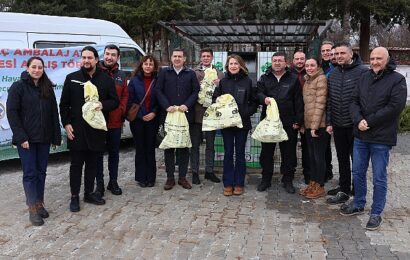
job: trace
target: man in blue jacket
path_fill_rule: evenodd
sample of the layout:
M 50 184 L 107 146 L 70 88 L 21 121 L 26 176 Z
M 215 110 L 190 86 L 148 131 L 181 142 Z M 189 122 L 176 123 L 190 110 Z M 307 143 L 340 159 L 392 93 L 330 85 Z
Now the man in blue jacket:
M 396 67 L 395 63 L 389 56 L 387 49 L 383 47 L 378 47 L 371 52 L 370 59 L 371 69 L 364 73 L 360 78 L 356 87 L 353 92 L 353 101 L 350 107 L 350 112 L 354 127 L 353 163 L 352 172 L 354 182 L 355 192 L 354 200 L 348 204 L 341 207 L 340 213 L 343 215 L 354 215 L 363 213 L 366 202 L 367 184 L 366 175 L 370 158 L 372 162 L 373 180 L 373 203 L 371 207 L 371 212 L 369 220 L 366 226 L 367 230 L 374 230 L 378 229 L 382 222 L 381 215 L 385 206 L 387 190 L 387 167 L 391 148 L 397 144 L 397 136 L 399 116 L 406 104 L 407 92 L 406 80 L 402 75 L 394 71 Z
M 200 87 L 195 72 L 185 67 L 184 66 L 185 59 L 184 50 L 180 49 L 174 49 L 171 58 L 172 65 L 165 69 L 161 70 L 157 82 L 157 98 L 162 108 L 168 113 L 172 113 L 176 111 L 176 106 L 178 106 L 180 111 L 185 112 L 191 129 L 194 122 L 194 106 L 197 100 Z M 174 173 L 175 169 L 175 149 L 165 149 L 164 151 L 167 180 L 164 186 L 164 190 L 171 190 L 175 185 Z M 179 175 L 178 184 L 187 189 L 193 188 L 186 178 L 189 160 L 189 148 L 179 148 Z

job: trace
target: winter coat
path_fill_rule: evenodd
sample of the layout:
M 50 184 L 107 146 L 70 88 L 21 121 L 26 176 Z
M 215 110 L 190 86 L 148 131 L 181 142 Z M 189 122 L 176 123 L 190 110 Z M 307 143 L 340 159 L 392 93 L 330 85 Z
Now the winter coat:
M 202 105 L 197 102 L 195 104 L 194 110 L 195 108 L 195 123 L 203 124 L 202 123 L 204 114 L 207 108 L 202 106 Z M 194 69 L 195 72 L 199 83 L 204 79 L 205 73 L 205 69 L 201 64 Z M 216 69 L 217 73 L 218 79 L 222 79 L 224 77 L 224 73 L 212 65 L 213 68 Z
M 245 73 L 241 72 L 234 74 L 227 72 L 224 77 L 220 80 L 219 85 L 214 91 L 213 100 L 215 101 L 217 97 L 218 97 L 224 94 L 231 94 L 234 98 L 238 106 L 239 114 L 240 114 L 243 126 L 243 129 L 252 129 L 250 117 L 256 112 L 257 108 L 257 104 L 255 95 L 256 93 L 256 88 L 252 86 L 252 80 Z
M 144 83 L 143 73 L 139 73 L 130 79 L 128 87 L 129 98 L 127 108 L 129 109 L 132 104 L 139 104 L 144 97 L 146 93 Z M 146 108 L 145 103 L 141 106 L 139 111 L 137 115 L 137 118 L 141 119 L 150 112 L 158 113 L 159 106 L 158 102 L 156 98 L 156 83 L 157 79 L 156 77 L 152 79 L 152 84 L 151 89 L 149 93 L 150 99 L 149 112 Z
M 352 103 L 350 107 L 350 112 L 354 127 L 354 136 L 365 142 L 383 144 L 394 146 L 397 142 L 397 134 L 400 114 L 406 105 L 407 93 L 406 81 L 403 75 L 395 71 L 396 65 L 392 58 L 385 69 L 376 74 L 373 70 L 367 70 L 360 78 L 356 87 L 353 92 L 353 96 Z M 362 119 L 366 119 L 369 129 L 365 131 L 359 131 L 358 125 Z
M 360 58 L 357 54 L 353 54 L 353 63 L 346 65 L 337 65 L 328 78 L 328 91 L 326 123 L 331 126 L 342 127 L 352 127 L 353 123 L 350 116 L 349 109 L 350 105 L 352 102 L 352 92 L 356 85 L 358 80 L 363 73 L 369 69 L 363 64 Z
M 296 75 L 288 70 L 285 73 L 278 81 L 270 68 L 262 75 L 257 83 L 257 98 L 259 103 L 263 105 L 261 120 L 266 116 L 266 112 L 265 97 L 273 97 L 277 103 L 280 116 L 283 126 L 291 126 L 295 123 L 301 125 L 303 124 L 303 115 L 304 117 L 303 108 L 304 110 L 303 99 L 300 84 Z
M 127 109 L 126 108 L 128 100 L 128 96 L 127 79 L 124 71 L 118 69 L 120 65 L 116 64 L 111 68 L 105 67 L 102 61 L 99 63 L 101 70 L 111 77 L 115 82 L 116 92 L 120 102 L 119 107 L 109 113 L 109 116 L 107 124 L 107 129 L 117 128 L 121 128 L 123 124 L 126 114 Z
M 177 74 L 173 67 L 171 66 L 161 70 L 158 76 L 156 84 L 156 93 L 158 101 L 162 108 L 163 112 L 161 122 L 164 122 L 167 108 L 174 105 L 177 106 L 184 105 L 188 107 L 188 112 L 186 113 L 187 119 L 189 123 L 194 123 L 194 106 L 197 100 L 200 87 L 194 71 L 185 67 Z
M 24 71 L 21 75 L 21 79 L 18 81 L 13 83 L 8 92 L 7 105 L 7 118 L 13 134 L 12 139 L 12 143 L 15 145 L 20 145 L 26 141 L 30 143 L 50 143 L 56 145 L 61 145 L 61 130 L 60 126 L 56 98 L 53 90 L 49 98 L 42 98 L 40 95 L 40 89 L 34 83 L 28 72 Z
M 327 82 L 326 77 L 322 69 L 318 69 L 320 70 L 312 76 L 306 75 L 305 76 L 306 81 L 303 89 L 304 111 L 304 128 L 316 130 L 326 127 L 326 123 L 325 119 L 326 115 L 325 110 L 326 112 L 327 86 Z
M 92 128 L 82 117 L 82 107 L 85 103 L 84 96 L 84 86 L 78 83 L 71 81 L 73 80 L 81 82 L 85 82 L 89 80 L 97 87 L 99 99 L 103 106 L 102 111 L 104 114 L 106 121 L 108 120 L 108 114 L 119 106 L 119 100 L 116 92 L 114 80 L 106 74 L 105 75 L 97 65 L 96 71 L 91 79 L 83 67 L 81 70 L 68 74 L 66 77 L 63 88 L 60 103 L 60 111 L 61 121 L 64 127 L 68 124 L 71 124 L 74 130 L 74 139 L 72 140 L 67 139 L 68 149 L 76 151 L 81 150 L 104 151 L 106 142 L 106 131 Z

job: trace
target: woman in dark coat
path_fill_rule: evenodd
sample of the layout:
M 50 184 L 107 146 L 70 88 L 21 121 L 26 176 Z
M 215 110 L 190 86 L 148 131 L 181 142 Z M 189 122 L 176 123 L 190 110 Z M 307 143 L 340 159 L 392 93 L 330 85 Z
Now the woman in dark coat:
M 43 218 L 49 217 L 49 214 L 44 207 L 44 190 L 50 145 L 57 146 L 61 144 L 61 133 L 57 105 L 52 83 L 49 79 L 44 70 L 44 61 L 39 57 L 31 57 L 27 62 L 27 71 L 22 72 L 20 80 L 12 84 L 8 92 L 7 107 L 7 117 L 13 133 L 12 143 L 17 146 L 19 155 L 21 160 L 23 172 L 23 184 L 26 197 L 26 202 L 29 208 L 29 218 L 32 224 L 38 226 L 44 224 Z
M 231 94 L 234 98 L 238 106 L 240 116 L 242 120 L 243 128 L 233 127 L 222 129 L 222 133 L 224 146 L 223 179 L 225 196 L 236 195 L 241 195 L 243 192 L 246 171 L 245 150 L 245 146 L 249 131 L 252 127 L 250 117 L 256 112 L 257 106 L 255 98 L 255 89 L 252 85 L 252 81 L 248 76 L 248 70 L 242 58 L 237 55 L 233 54 L 228 56 L 225 68 L 227 72 L 224 78 L 222 78 L 214 93 L 214 99 L 224 94 Z M 235 166 L 233 158 L 235 152 Z
M 158 62 L 151 54 L 143 57 L 128 85 L 129 98 L 128 103 L 128 109 L 134 104 L 140 104 L 144 98 L 136 118 L 130 123 L 131 133 L 132 131 L 135 147 L 135 179 L 140 187 L 152 187 L 155 185 L 156 175 L 156 162 L 155 155 L 156 137 L 159 126 L 157 114 L 158 112 L 158 104 L 155 95 L 155 85 L 159 66 Z

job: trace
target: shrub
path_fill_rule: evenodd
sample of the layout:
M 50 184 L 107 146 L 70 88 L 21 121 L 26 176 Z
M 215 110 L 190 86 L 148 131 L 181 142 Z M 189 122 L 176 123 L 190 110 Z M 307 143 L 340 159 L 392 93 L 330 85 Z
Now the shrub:
M 399 132 L 406 132 L 410 131 L 410 105 L 409 105 L 405 107 L 400 116 L 399 128 Z

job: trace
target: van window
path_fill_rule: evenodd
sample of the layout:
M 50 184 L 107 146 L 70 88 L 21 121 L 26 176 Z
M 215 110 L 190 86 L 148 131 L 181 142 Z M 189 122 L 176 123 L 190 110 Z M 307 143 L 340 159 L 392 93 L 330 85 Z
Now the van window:
M 35 49 L 36 48 L 40 49 L 51 48 L 62 48 L 66 47 L 83 46 L 95 44 L 94 42 L 56 42 L 38 41 L 33 43 Z
M 136 48 L 126 47 L 120 47 L 120 58 L 121 68 L 126 74 L 128 78 L 130 78 L 133 71 L 136 67 L 142 56 L 142 55 Z

